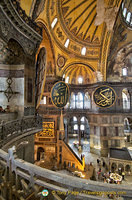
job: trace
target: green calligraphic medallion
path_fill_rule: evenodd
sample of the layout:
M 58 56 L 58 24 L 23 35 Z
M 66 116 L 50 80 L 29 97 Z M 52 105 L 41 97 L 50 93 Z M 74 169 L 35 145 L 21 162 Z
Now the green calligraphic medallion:
M 114 90 L 114 89 L 109 86 L 105 85 L 101 85 L 103 86 L 98 87 L 94 92 L 93 96 L 95 104 L 100 107 L 103 108 L 108 108 L 114 105 L 114 104 L 116 100 L 116 94 Z
M 69 88 L 67 84 L 65 82 L 61 81 L 53 85 L 51 92 L 51 96 L 52 102 L 55 106 L 59 108 L 63 108 L 67 103 L 69 98 Z

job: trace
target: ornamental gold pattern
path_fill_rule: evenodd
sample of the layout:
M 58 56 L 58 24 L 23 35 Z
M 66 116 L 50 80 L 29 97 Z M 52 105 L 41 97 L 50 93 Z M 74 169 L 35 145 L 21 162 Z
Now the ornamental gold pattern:
M 37 137 L 49 138 L 53 138 L 54 136 L 54 122 L 43 122 L 43 126 L 42 124 L 43 130 L 38 133 L 37 132 Z
M 94 101 L 96 105 L 102 108 L 107 108 L 113 106 L 116 100 L 116 94 L 113 88 L 103 85 L 105 86 L 101 86 L 96 89 L 93 95 Z

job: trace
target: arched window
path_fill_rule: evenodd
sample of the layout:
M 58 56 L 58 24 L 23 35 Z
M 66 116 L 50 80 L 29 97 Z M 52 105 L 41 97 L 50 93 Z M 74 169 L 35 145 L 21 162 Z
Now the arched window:
M 81 55 L 86 55 L 86 47 L 83 47 L 81 51 Z
M 69 108 L 69 103 L 68 101 L 65 107 L 65 108 Z
M 81 124 L 80 126 L 80 130 L 84 131 L 85 129 L 85 128 L 84 124 Z
M 70 40 L 68 39 L 67 39 L 64 45 L 67 49 L 68 48 Z
M 131 12 L 128 12 L 127 14 L 126 21 L 130 23 L 131 16 Z
M 72 91 L 71 95 L 70 104 L 70 108 L 75 109 L 75 103 L 76 97 L 74 93 Z
M 76 97 L 77 103 L 77 108 L 82 109 L 83 109 L 83 94 L 80 92 L 79 92 Z
M 74 123 L 75 122 L 77 122 L 77 117 L 75 115 L 73 118 Z
M 127 76 L 127 68 L 125 66 L 122 70 L 122 76 Z
M 58 20 L 57 18 L 54 18 L 53 22 L 51 24 L 52 30 L 54 28 Z
M 74 126 L 74 130 L 78 130 L 78 124 L 75 124 Z
M 83 122 L 85 121 L 85 117 L 83 116 L 80 121 Z
M 126 17 L 127 9 L 128 8 L 124 8 L 123 12 L 123 16 Z
M 86 109 L 90 109 L 91 105 L 90 97 L 88 93 L 89 92 L 86 92 L 84 98 L 84 108 Z
M 124 18 L 124 22 L 126 22 L 126 25 L 130 27 L 131 29 L 132 27 L 132 0 L 124 0 L 122 3 L 122 17 Z
M 128 118 L 125 118 L 124 121 L 124 131 L 126 132 L 130 132 L 130 126 Z
M 83 83 L 83 78 L 82 77 L 78 77 L 78 83 L 81 84 Z
M 128 90 L 126 88 L 122 90 L 122 95 L 123 105 L 123 109 L 130 109 L 130 96 Z
M 67 76 L 65 80 L 65 83 L 68 83 L 69 81 L 69 76 Z

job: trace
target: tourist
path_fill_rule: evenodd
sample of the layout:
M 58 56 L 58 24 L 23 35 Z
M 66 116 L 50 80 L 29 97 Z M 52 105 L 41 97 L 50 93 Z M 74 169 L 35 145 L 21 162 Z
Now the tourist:
M 122 180 L 124 180 L 125 176 L 125 172 L 122 172 Z
M 6 108 L 5 107 L 5 112 L 10 112 L 10 106 L 8 104 Z
M 4 111 L 1 105 L 0 108 L 0 113 L 3 112 L 4 112 Z

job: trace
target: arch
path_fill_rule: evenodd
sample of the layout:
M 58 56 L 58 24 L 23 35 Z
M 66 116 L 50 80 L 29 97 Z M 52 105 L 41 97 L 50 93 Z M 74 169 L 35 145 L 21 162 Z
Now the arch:
M 47 23 L 43 20 L 39 18 L 39 19 L 36 20 L 37 25 L 41 27 L 42 29 L 43 27 L 43 39 L 40 45 L 40 49 L 42 46 L 45 47 L 47 50 L 48 48 L 48 53 L 50 54 L 47 54 L 51 56 L 47 57 L 47 64 L 49 63 L 49 59 L 50 61 L 52 56 L 53 60 L 52 58 L 53 64 L 52 76 L 53 74 L 56 75 L 56 71 L 55 68 L 56 64 L 55 57 L 55 52 L 51 37 L 47 28 L 45 24 Z M 48 75 L 49 68 L 48 66 L 47 69 L 47 73 Z M 50 67 L 50 64 L 49 65 Z
M 12 59 L 11 60 L 9 56 L 9 59 L 7 59 L 8 64 L 23 64 L 25 63 L 24 54 L 26 55 L 26 52 L 25 54 L 24 49 L 20 43 L 16 40 L 12 38 L 10 38 L 7 44 L 8 46 L 7 48 L 9 52 Z
M 125 167 L 125 171 L 127 172 L 131 172 L 131 167 L 128 163 Z
M 116 163 L 112 163 L 111 167 L 111 171 L 114 172 L 115 172 L 117 168 L 117 164 Z
M 74 62 L 76 63 L 72 63 L 67 66 L 66 66 L 64 70 L 62 69 L 63 71 L 61 76 L 63 77 L 64 73 L 65 75 L 65 80 L 68 76 L 69 78 L 69 82 L 67 83 L 71 84 L 75 84 L 76 85 L 81 84 L 85 84 L 94 83 L 95 81 L 95 75 L 94 70 L 90 70 L 92 69 L 90 68 L 85 64 L 79 63 Z
M 44 160 L 44 151 L 45 153 L 44 148 L 40 147 L 38 147 L 37 152 L 37 160 L 39 161 L 40 160 Z
M 118 170 L 122 172 L 124 171 L 124 167 L 122 163 L 119 163 L 118 166 Z
M 39 52 L 38 57 L 37 55 L 36 71 L 36 96 L 35 94 L 36 98 L 36 103 L 37 109 L 39 105 L 42 98 L 44 88 L 46 76 L 46 49 L 43 47 L 42 47 Z

